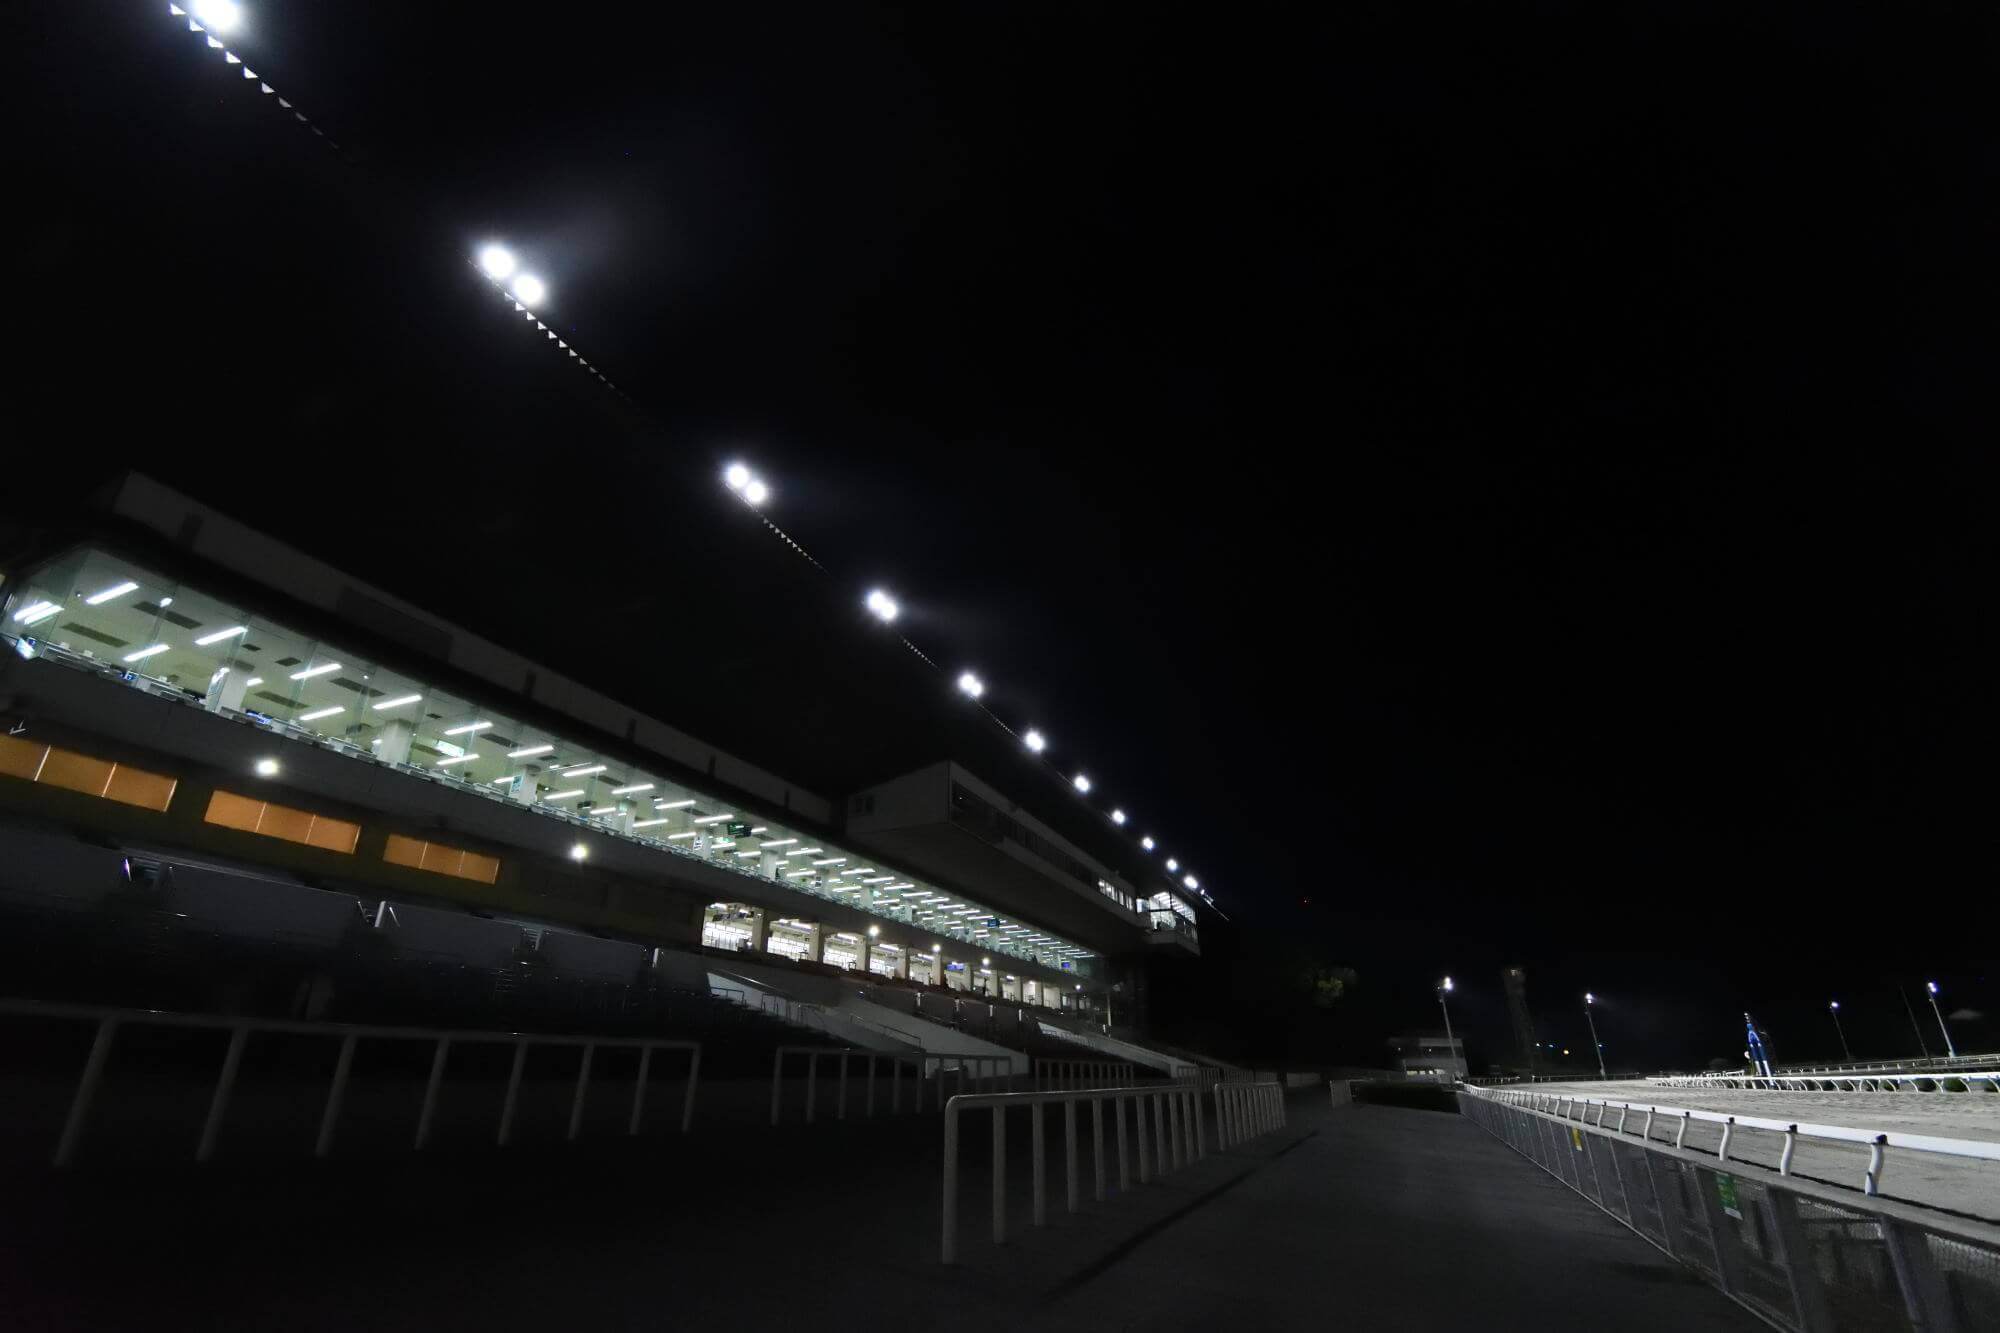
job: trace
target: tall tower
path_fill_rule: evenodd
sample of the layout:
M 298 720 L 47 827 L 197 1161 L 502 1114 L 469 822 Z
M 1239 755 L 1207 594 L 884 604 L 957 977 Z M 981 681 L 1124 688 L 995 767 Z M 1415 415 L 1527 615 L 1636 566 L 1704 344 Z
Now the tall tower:
M 1525 968 L 1518 966 L 1510 966 L 1503 969 L 1503 984 L 1513 1032 L 1525 1071 L 1532 1076 L 1537 1071 L 1537 1046 L 1533 1024 L 1527 1004 Z

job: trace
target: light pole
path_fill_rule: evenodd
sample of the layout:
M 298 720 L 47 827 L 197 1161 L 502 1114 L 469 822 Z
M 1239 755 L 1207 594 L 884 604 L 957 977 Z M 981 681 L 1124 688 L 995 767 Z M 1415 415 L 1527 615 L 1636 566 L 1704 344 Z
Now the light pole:
M 1946 1023 L 1937 1002 L 1939 989 L 1934 980 L 1926 983 L 1929 998 L 1947 1046 L 1947 1058 L 1955 1058 L 1955 1049 Z
M 1453 1037 L 1449 1016 L 1447 996 L 1453 989 L 1453 983 L 1450 977 L 1446 975 L 1436 989 L 1444 1019 L 1447 1041 L 1447 1060 L 1457 1058 L 1456 1042 Z M 1469 1073 L 1469 1063 L 1467 1067 Z
M 1608 1080 L 1608 1075 L 1605 1068 L 1602 1047 L 1595 1032 L 1593 1012 L 1594 994 L 1587 992 L 1584 997 L 1586 1017 L 1599 1067 L 1601 1080 Z
M 1829 1010 L 1841 1042 L 1845 1060 L 1849 1063 L 1853 1063 L 1853 1058 L 1839 1018 L 1840 1006 L 1838 1000 L 1830 1001 Z

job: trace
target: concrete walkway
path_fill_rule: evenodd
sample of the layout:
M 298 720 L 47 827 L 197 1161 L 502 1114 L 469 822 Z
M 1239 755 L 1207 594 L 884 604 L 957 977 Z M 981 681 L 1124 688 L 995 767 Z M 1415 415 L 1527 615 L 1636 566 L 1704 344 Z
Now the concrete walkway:
M 1095 1274 L 1079 1274 L 1049 1302 L 1062 1327 L 1158 1330 L 1237 1328 L 1296 1329 L 1329 1326 L 1418 1329 L 1555 1326 L 1669 1330 L 1765 1327 L 1653 1247 L 1456 1115 L 1359 1105 L 1320 1120 L 1310 1136 Z
M 199 1172 L 111 1169 L 13 1180 L 0 1221 L 0 1328 L 216 1328 L 576 1330 L 736 1327 L 913 1328 L 968 1323 L 1045 1329 L 1301 1329 L 1333 1323 L 1402 1328 L 1516 1327 L 1547 1321 L 1638 1329 L 1761 1327 L 1652 1248 L 1469 1123 L 1442 1113 L 1363 1106 L 1331 1113 L 1317 1095 L 1294 1099 L 1292 1128 L 1071 1217 L 1062 1211 L 1060 1176 L 1051 1179 L 1051 1227 L 1021 1231 L 1003 1248 L 968 1226 L 961 1267 L 938 1265 L 938 1120 L 713 1132 L 706 1136 L 375 1160 L 250 1164 Z M 986 1197 L 986 1168 L 967 1153 L 967 1217 L 977 1217 Z M 1013 1198 L 1025 1210 L 1026 1181 L 1014 1170 Z

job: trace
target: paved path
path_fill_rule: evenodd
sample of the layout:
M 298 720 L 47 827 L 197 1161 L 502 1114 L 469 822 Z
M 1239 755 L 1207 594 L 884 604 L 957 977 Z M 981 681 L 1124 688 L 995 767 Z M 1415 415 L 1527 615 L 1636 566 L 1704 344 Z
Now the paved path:
M 1917 1133 L 1989 1143 L 2000 1142 L 2000 1094 L 1803 1092 L 1669 1087 L 1638 1080 L 1536 1084 L 1530 1089 L 1501 1089 L 1556 1096 L 1575 1095 L 1620 1102 L 1851 1128 L 1872 1133 Z M 1885 1196 L 1988 1221 L 2000 1221 L 2000 1163 L 1893 1150 L 1884 1165 L 1882 1192 Z M 1870 1159 L 1866 1146 L 1817 1143 L 1801 1139 L 1794 1163 L 1796 1173 L 1843 1188 L 1858 1189 Z M 1782 1134 L 1738 1129 L 1731 1139 L 1731 1158 L 1776 1170 L 1782 1149 Z M 1697 1121 L 1691 1123 L 1684 1146 L 1708 1154 L 1719 1150 L 1721 1126 Z M 1672 1143 L 1677 1123 L 1656 1116 L 1652 1138 Z M 1627 1127 L 1636 1133 L 1644 1118 L 1634 1115 Z
M 232 1328 L 573 1330 L 788 1326 L 895 1329 L 966 1323 L 1065 1330 L 1317 1327 L 1335 1321 L 1413 1329 L 1593 1322 L 1612 1308 L 1626 1328 L 1757 1327 L 1680 1267 L 1466 1121 L 1441 1113 L 1365 1106 L 1330 1113 L 1316 1097 L 1297 1098 L 1292 1128 L 1074 1217 L 1062 1213 L 1060 1177 L 1051 1180 L 1051 1227 L 1026 1230 L 1025 1144 L 1010 1149 L 1017 1236 L 998 1248 L 982 1232 L 986 1170 L 969 1151 L 964 1264 L 951 1270 L 937 1264 L 938 1121 L 805 1126 L 653 1141 L 338 1163 L 276 1162 L 233 1170 L 111 1171 L 10 1182 L 10 1207 L 0 1214 L 0 1327 L 140 1329 L 170 1310 L 177 1325 Z

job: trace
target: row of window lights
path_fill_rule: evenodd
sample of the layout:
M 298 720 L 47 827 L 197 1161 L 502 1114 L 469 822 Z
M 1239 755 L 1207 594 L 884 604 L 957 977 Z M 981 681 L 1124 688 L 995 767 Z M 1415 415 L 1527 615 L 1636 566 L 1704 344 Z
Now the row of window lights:
M 953 915 L 975 915 L 983 913 L 985 909 L 963 907 L 937 910 L 913 909 L 913 918 L 940 918 L 948 912 Z M 282 772 L 282 766 L 275 757 L 263 757 L 254 762 L 254 771 L 259 777 L 274 778 Z M 1051 938 L 1028 930 L 1018 924 L 999 927 L 1002 932 L 1020 932 L 1020 943 L 1052 942 Z M 581 862 L 588 859 L 591 851 L 586 843 L 579 841 L 572 844 L 568 854 L 570 860 Z M 1049 951 L 1061 956 L 1088 957 L 1089 952 L 1062 944 Z M 695 822 L 710 823 L 735 818 L 734 813 L 704 817 Z M 790 845 L 798 840 L 789 838 L 765 843 L 765 847 Z M 788 856 L 812 854 L 823 849 L 813 847 L 787 853 Z M 907 890 L 914 886 L 906 882 L 890 884 L 890 888 Z M 871 925 L 867 930 L 871 937 L 879 936 L 879 927 Z M 846 858 L 830 858 L 825 862 L 815 862 L 815 865 L 829 864 Z M 881 881 L 893 881 L 895 876 L 882 876 Z M 711 845 L 726 847 L 735 845 L 725 842 Z M 933 952 L 941 951 L 942 945 L 932 945 Z M 672 803 L 679 805 L 693 805 L 692 801 Z M 923 901 L 912 894 L 912 901 Z M 948 903 L 941 895 L 933 895 Z M 988 933 L 983 929 L 974 933 Z M 653 784 L 641 784 L 647 788 Z

